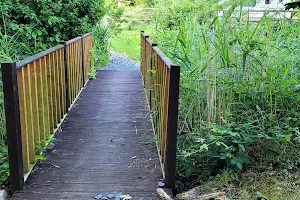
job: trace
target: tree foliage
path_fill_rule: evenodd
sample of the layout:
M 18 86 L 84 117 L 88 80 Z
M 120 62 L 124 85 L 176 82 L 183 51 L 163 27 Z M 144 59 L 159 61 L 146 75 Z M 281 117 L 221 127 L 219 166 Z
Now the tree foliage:
M 23 1 L 15 0 L 2 0 L 0 3 L 0 11 L 2 14 L 4 20 L 0 20 L 0 29 L 4 29 L 8 35 L 20 34 L 19 40 L 30 47 L 33 53 L 36 53 L 55 45 L 61 41 L 70 39 L 85 32 L 91 31 L 93 26 L 105 15 L 104 0 L 21 0 Z

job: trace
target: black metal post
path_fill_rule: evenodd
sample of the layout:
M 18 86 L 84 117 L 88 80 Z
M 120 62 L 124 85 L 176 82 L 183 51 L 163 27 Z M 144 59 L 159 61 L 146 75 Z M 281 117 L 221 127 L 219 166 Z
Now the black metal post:
M 9 165 L 11 188 L 11 192 L 22 189 L 24 184 L 23 162 L 22 153 L 22 146 L 21 129 L 20 114 L 17 77 L 16 62 L 10 63 L 1 63 L 2 75 L 3 86 L 5 109 L 6 121 L 7 141 L 8 147 Z

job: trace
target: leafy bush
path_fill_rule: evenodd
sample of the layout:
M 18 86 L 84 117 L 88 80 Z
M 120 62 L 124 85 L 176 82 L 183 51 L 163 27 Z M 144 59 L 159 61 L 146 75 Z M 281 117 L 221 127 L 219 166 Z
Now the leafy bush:
M 170 56 L 182 66 L 181 76 L 180 121 L 180 132 L 178 146 L 178 165 L 180 175 L 187 176 L 198 174 L 203 178 L 220 173 L 223 169 L 231 168 L 239 172 L 249 169 L 259 171 L 268 169 L 277 170 L 289 170 L 298 169 L 300 165 L 300 136 L 299 128 L 300 120 L 299 69 L 300 43 L 298 37 L 299 23 L 289 20 L 274 20 L 265 16 L 258 24 L 249 23 L 247 15 L 238 11 L 237 4 L 233 4 L 228 10 L 223 17 L 219 17 L 213 12 L 206 12 L 199 14 L 203 8 L 207 7 L 206 2 L 197 1 L 197 7 L 193 7 L 193 3 L 180 7 L 181 1 L 177 1 L 178 5 L 177 9 L 182 9 L 182 12 L 166 11 L 170 8 L 160 8 L 157 13 L 162 17 L 157 18 L 158 30 L 158 42 Z M 179 23 L 173 23 L 171 28 L 167 24 L 169 16 L 176 16 L 176 12 L 180 18 Z M 186 12 L 185 8 L 194 8 Z
M 80 34 L 91 31 L 93 26 L 105 15 L 104 0 L 33 0 L 29 1 L 7 0 L 0 1 L 0 11 L 6 21 L 7 33 L 8 35 L 20 34 L 19 41 L 29 46 L 33 53 L 37 53 L 50 47 L 54 46 L 61 41 L 68 40 L 77 36 Z M 4 24 L 0 21 L 0 27 L 3 28 Z
M 95 64 L 96 68 L 99 68 L 100 66 L 104 66 L 108 64 L 109 57 L 108 46 L 108 28 L 105 27 L 100 24 L 98 24 L 94 27 L 93 32 L 93 37 L 94 41 L 93 46 L 93 54 L 95 58 Z
M 39 0 L 24 1 L 12 0 L 2 0 L 0 3 L 0 10 L 2 14 L 3 20 L 0 20 L 0 62 L 20 60 L 28 56 L 57 45 L 59 42 L 68 40 L 82 34 L 93 30 L 94 25 L 98 23 L 100 19 L 104 16 L 105 12 L 104 0 Z M 5 120 L 2 86 L 2 80 L 0 83 L 0 188 L 7 186 L 9 173 L 8 166 L 8 160 L 6 139 Z M 95 42 L 96 46 L 102 50 L 96 49 L 94 51 L 101 51 L 102 55 L 107 56 L 106 46 L 100 46 L 101 42 L 104 44 L 108 42 L 102 37 L 96 37 Z M 96 36 L 100 35 L 96 33 Z
M 17 41 L 20 35 L 16 34 L 12 36 L 7 35 L 5 29 L 4 32 L 0 31 L 0 63 L 8 61 L 17 60 L 20 58 L 24 57 L 24 55 L 30 55 L 31 53 L 28 47 L 25 45 Z M 8 178 L 9 174 L 8 165 L 8 154 L 6 140 L 6 129 L 4 107 L 4 98 L 2 88 L 2 76 L 0 71 L 0 188 L 1 188 L 8 184 Z

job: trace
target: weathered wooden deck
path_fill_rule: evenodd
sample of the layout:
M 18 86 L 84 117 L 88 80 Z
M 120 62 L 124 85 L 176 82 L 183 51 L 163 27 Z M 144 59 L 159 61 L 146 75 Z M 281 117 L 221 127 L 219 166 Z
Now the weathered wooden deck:
M 152 127 L 141 78 L 138 71 L 98 71 L 98 75 L 96 80 L 89 81 L 68 115 L 60 130 L 56 135 L 57 140 L 54 147 L 46 153 L 47 160 L 37 166 L 26 182 L 24 189 L 15 193 L 11 199 L 34 200 L 80 199 L 84 200 L 93 199 L 93 195 L 99 193 L 104 194 L 121 192 L 130 194 L 134 199 L 143 198 L 159 199 L 156 194 L 157 183 L 163 178 L 153 137 Z

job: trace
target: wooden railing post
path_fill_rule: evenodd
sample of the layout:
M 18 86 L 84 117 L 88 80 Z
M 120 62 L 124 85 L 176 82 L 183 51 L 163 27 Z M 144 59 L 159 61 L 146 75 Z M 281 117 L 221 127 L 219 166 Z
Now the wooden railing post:
M 84 62 L 84 37 L 81 36 L 81 48 L 82 60 L 82 64 L 81 62 L 82 66 L 82 72 L 83 86 L 82 87 L 86 86 L 85 85 L 85 77 Z
M 166 141 L 165 174 L 165 183 L 168 188 L 173 187 L 175 183 L 176 167 L 176 162 L 177 140 L 177 133 L 178 113 L 179 95 L 180 73 L 180 66 L 178 65 L 171 65 L 170 68 L 170 77 L 169 96 L 168 111 L 167 132 Z
M 24 182 L 23 166 L 22 149 L 21 126 L 20 117 L 20 113 L 18 91 L 17 73 L 16 66 L 16 62 L 10 63 L 2 63 L 1 65 L 2 73 L 3 87 L 5 107 L 6 122 L 7 140 L 8 148 L 9 164 L 11 191 L 13 192 L 22 189 Z
M 143 70 L 145 62 L 145 42 L 144 33 L 146 32 L 142 31 L 141 32 L 141 63 L 140 70 L 142 74 L 142 76 L 144 75 L 143 72 Z
M 150 85 L 149 90 L 149 102 L 150 110 L 152 110 L 152 95 L 153 97 L 152 93 L 154 92 L 152 92 L 154 84 L 153 83 L 153 58 L 154 54 L 153 51 L 154 53 L 153 47 L 157 46 L 157 44 L 156 43 L 152 43 L 152 46 L 150 56 L 150 83 L 149 87 Z
M 67 43 L 65 42 L 63 42 L 64 48 L 64 61 L 65 77 L 65 83 L 66 97 L 65 102 L 66 100 L 66 113 L 68 113 L 70 105 L 69 94 L 69 85 L 68 70 L 68 62 L 67 47 Z
M 141 36 L 143 37 L 141 37 L 143 41 L 142 43 L 142 45 L 144 41 L 144 45 L 142 47 L 142 57 L 141 68 L 142 76 L 145 76 L 143 77 L 144 87 L 146 82 L 146 76 L 145 78 L 147 71 L 146 72 L 147 64 L 147 55 L 148 57 L 147 53 L 146 44 L 147 46 L 146 42 L 146 38 L 149 38 L 149 36 L 145 35 L 144 37 L 144 31 L 141 31 Z

